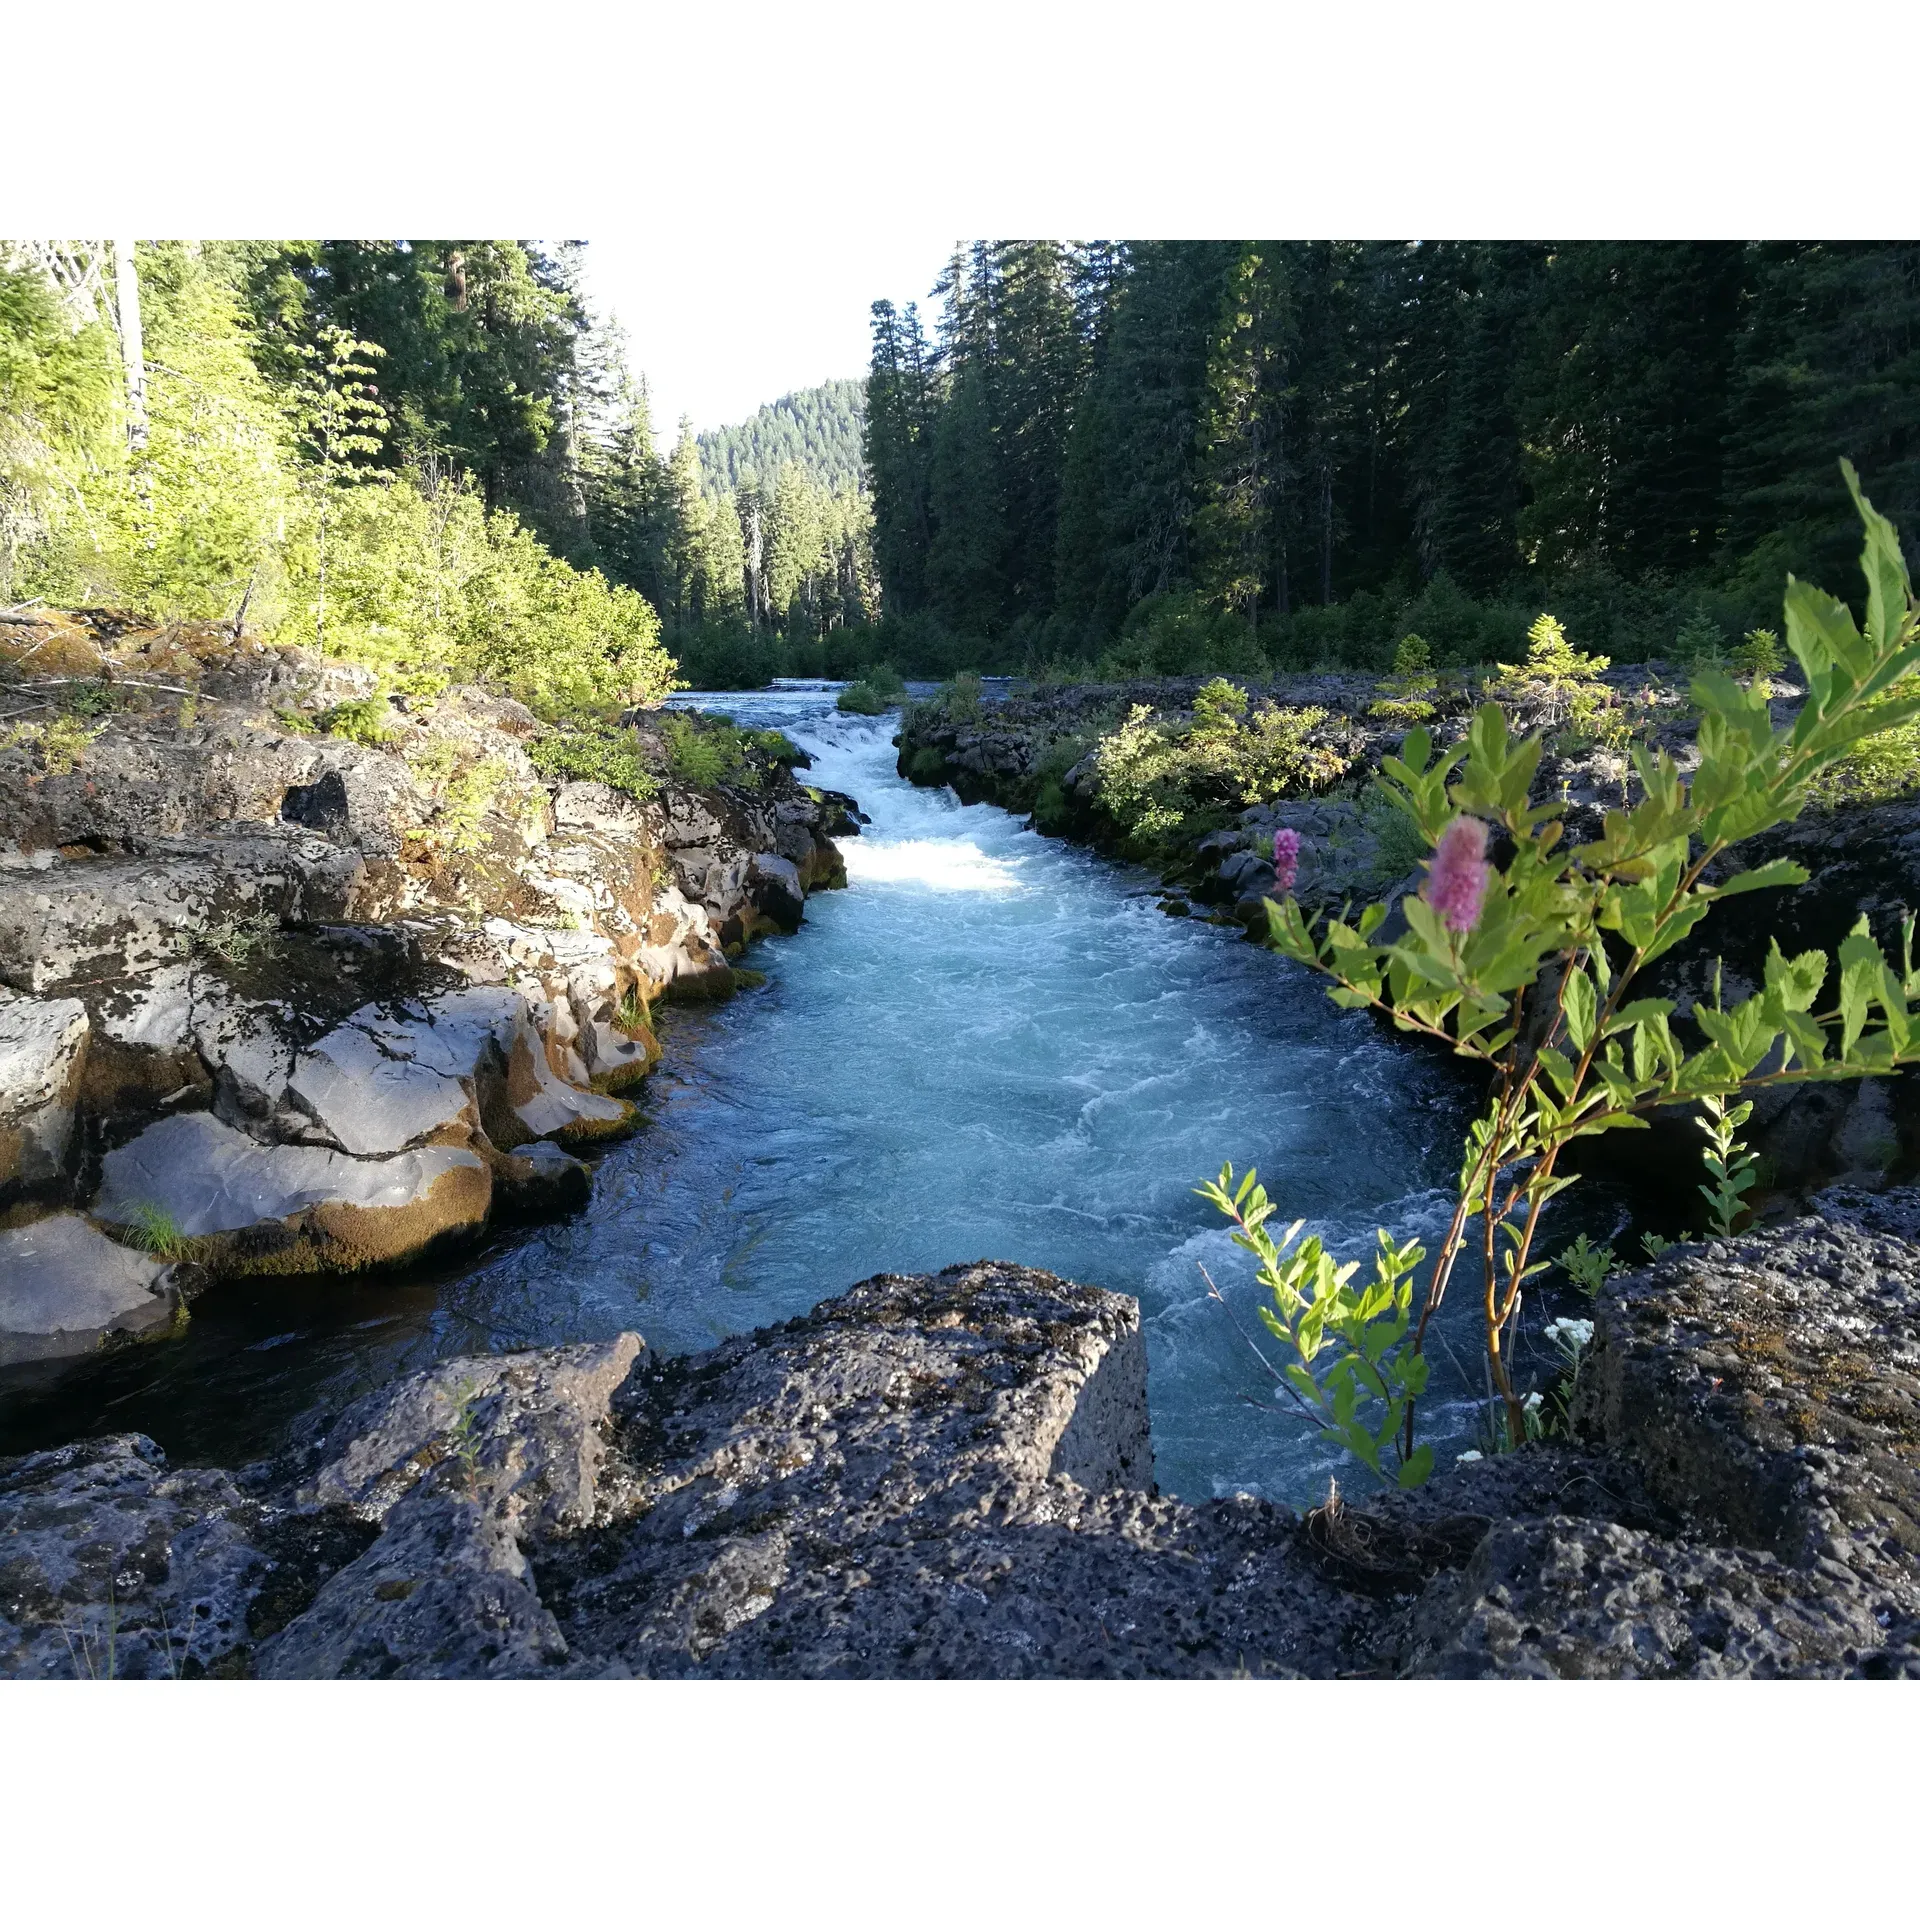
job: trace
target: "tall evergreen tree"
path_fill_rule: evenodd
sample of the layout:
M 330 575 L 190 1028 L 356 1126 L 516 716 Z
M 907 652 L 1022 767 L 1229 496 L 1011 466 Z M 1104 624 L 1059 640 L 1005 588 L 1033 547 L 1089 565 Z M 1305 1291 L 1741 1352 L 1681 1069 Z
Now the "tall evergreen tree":
M 1217 317 L 1209 344 L 1197 432 L 1198 498 L 1193 530 L 1196 583 L 1212 601 L 1257 623 L 1261 602 L 1269 586 L 1277 534 L 1275 509 L 1292 477 L 1288 445 L 1290 378 L 1295 351 L 1293 310 L 1283 251 L 1272 243 L 1248 242 L 1237 245 L 1226 265 Z
M 1738 243 L 1661 244 L 1603 243 L 1557 248 L 1549 257 L 1530 311 L 1520 405 L 1531 501 L 1520 516 L 1522 537 L 1533 557 L 1549 564 L 1588 554 L 1630 573 L 1686 570 L 1713 557 L 1721 528 L 1722 479 L 1733 344 L 1745 259 Z
M 874 347 L 867 393 L 865 455 L 874 495 L 873 541 L 875 560 L 889 609 L 906 615 L 925 609 L 928 597 L 927 571 L 932 539 L 930 474 L 934 423 L 939 409 L 935 369 L 916 306 L 910 302 L 903 314 L 883 299 L 872 306 Z
M 1920 243 L 1815 243 L 1772 244 L 1753 248 L 1749 298 L 1734 357 L 1727 467 L 1730 533 L 1737 549 L 1767 543 L 1781 563 L 1810 578 L 1842 578 L 1857 540 L 1851 510 L 1833 465 L 1839 454 L 1852 458 L 1877 504 L 1905 531 L 1914 565 L 1920 569 Z
M 1044 615 L 1051 606 L 1058 516 L 1068 431 L 1084 359 L 1069 252 L 1060 242 L 1003 242 L 993 251 L 998 294 L 993 340 L 992 422 L 1005 530 L 1004 603 L 1010 618 Z

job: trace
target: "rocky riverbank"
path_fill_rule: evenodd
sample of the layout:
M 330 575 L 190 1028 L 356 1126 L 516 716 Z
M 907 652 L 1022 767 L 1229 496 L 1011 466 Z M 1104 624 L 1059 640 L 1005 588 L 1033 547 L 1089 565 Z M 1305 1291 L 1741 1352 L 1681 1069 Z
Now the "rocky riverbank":
M 1635 741 L 1669 752 L 1684 771 L 1696 760 L 1684 673 L 1654 666 L 1612 669 L 1580 685 L 1513 677 L 1485 686 L 1464 676 L 1436 676 L 1410 704 L 1405 689 L 1354 675 L 1297 675 L 1237 683 L 1248 696 L 1241 758 L 1221 754 L 1171 794 L 1142 781 L 1141 760 L 1112 748 L 1131 715 L 1178 741 L 1202 724 L 1200 678 L 1022 689 L 997 703 L 940 698 L 908 707 L 897 739 L 901 775 L 1030 817 L 1033 827 L 1145 865 L 1159 874 L 1164 911 L 1206 915 L 1262 934 L 1274 879 L 1273 834 L 1290 828 L 1301 840 L 1294 892 L 1309 913 L 1397 900 L 1419 883 L 1421 847 L 1409 838 L 1403 818 L 1367 792 L 1380 764 L 1417 720 L 1444 746 L 1459 738 L 1480 698 L 1498 698 L 1515 733 L 1540 732 L 1546 738 L 1532 800 L 1563 803 L 1571 839 L 1595 836 L 1606 811 L 1641 797 L 1629 752 Z M 1830 953 L 1863 912 L 1887 948 L 1898 950 L 1902 919 L 1920 904 L 1920 799 L 1825 805 L 1726 856 L 1728 870 L 1790 856 L 1811 872 L 1807 886 L 1734 898 L 1716 909 L 1705 936 L 1673 954 L 1652 984 L 1685 1010 L 1713 988 L 1715 966 L 1724 960 L 1723 991 L 1734 1002 L 1758 987 L 1772 939 L 1790 953 L 1819 945 Z M 1803 1211 L 1808 1193 L 1835 1182 L 1879 1188 L 1920 1180 L 1920 1077 L 1906 1071 L 1891 1079 L 1758 1092 L 1746 1142 L 1763 1156 L 1754 1203 L 1769 1218 Z M 1648 1135 L 1614 1135 L 1605 1162 L 1657 1198 L 1662 1230 L 1675 1231 L 1694 1198 L 1699 1138 L 1682 1115 Z M 1265 714 L 1287 720 L 1288 757 L 1259 760 L 1258 729 Z M 1797 712 L 1799 687 L 1774 680 L 1776 725 Z M 1149 833 L 1129 832 L 1143 794 L 1166 813 Z M 1235 781 L 1262 777 L 1284 791 L 1244 803 Z
M 833 835 L 859 831 L 852 802 L 800 784 L 787 745 L 686 715 L 634 714 L 615 732 L 580 739 L 543 725 L 520 704 L 457 684 L 383 696 L 370 672 L 207 627 L 147 628 L 123 615 L 16 615 L 0 629 L 0 855 L 0 1363 L 58 1358 L 172 1330 L 196 1291 L 225 1275 L 394 1265 L 475 1237 L 495 1217 L 573 1207 L 588 1195 L 587 1153 L 633 1124 L 632 1091 L 660 1055 L 651 1011 L 661 999 L 724 997 L 743 980 L 734 963 L 756 936 L 798 927 L 808 891 L 845 882 Z M 598 764 L 621 784 L 549 770 Z
M 1911 1204 L 1852 1192 L 1790 1227 L 1672 1255 L 1606 1293 L 1573 1399 L 1578 1439 L 1444 1470 L 1422 1492 L 1327 1504 L 1304 1516 L 1247 1497 L 1190 1507 L 1153 1491 L 1139 1310 L 1133 1300 L 1003 1264 L 871 1279 L 800 1319 L 686 1358 L 656 1361 L 632 1334 L 599 1346 L 455 1361 L 390 1387 L 300 1434 L 284 1456 L 235 1473 L 171 1468 L 149 1440 L 127 1434 L 0 1463 L 0 1671 L 20 1675 L 509 1676 L 1920 1676 L 1919 1269 Z

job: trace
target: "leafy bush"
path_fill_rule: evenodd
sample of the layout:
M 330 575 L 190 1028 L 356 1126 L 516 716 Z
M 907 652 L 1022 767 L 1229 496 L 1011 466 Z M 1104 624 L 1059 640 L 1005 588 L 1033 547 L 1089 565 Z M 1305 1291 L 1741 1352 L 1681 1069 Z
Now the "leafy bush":
M 550 733 L 532 741 L 527 748 L 528 756 L 542 773 L 561 780 L 598 782 L 645 803 L 658 793 L 658 779 L 640 748 L 634 729 L 573 728 Z
M 742 620 L 698 622 L 676 629 L 672 641 L 685 681 L 692 687 L 708 691 L 749 690 L 764 687 L 789 668 L 785 648 L 773 636 L 756 632 Z
M 1330 718 L 1325 709 L 1262 706 L 1242 725 L 1234 715 L 1236 688 L 1221 680 L 1204 691 L 1193 723 L 1161 722 L 1149 706 L 1135 705 L 1119 728 L 1102 736 L 1094 746 L 1097 803 L 1121 826 L 1138 852 L 1151 852 L 1196 818 L 1324 787 L 1347 770 L 1348 757 L 1314 737 Z
M 661 717 L 660 733 L 667 747 L 669 764 L 674 774 L 686 784 L 704 790 L 718 786 L 741 769 L 746 757 L 743 742 L 732 724 L 711 720 L 703 727 L 691 714 L 669 713 Z
M 1270 664 L 1246 621 L 1211 607 L 1198 594 L 1190 593 L 1152 593 L 1132 607 L 1114 644 L 1100 657 L 1097 670 L 1103 678 L 1118 679 L 1214 672 L 1266 673 Z
M 775 729 L 743 730 L 743 738 L 746 744 L 765 753 L 779 764 L 791 768 L 803 768 L 811 765 L 812 757 L 783 732 Z
M 870 717 L 877 716 L 887 711 L 890 703 L 886 695 L 868 681 L 861 681 L 844 688 L 835 702 L 839 711 Z
M 336 704 L 320 716 L 318 726 L 326 733 L 370 748 L 382 746 L 391 737 L 390 706 L 386 696 L 378 694 Z
M 1720 899 L 1807 880 L 1805 869 L 1779 858 L 1712 885 L 1703 877 L 1722 852 L 1802 813 L 1820 770 L 1855 740 L 1919 717 L 1920 622 L 1895 529 L 1866 502 L 1849 465 L 1844 471 L 1866 530 L 1867 623 L 1863 636 L 1845 605 L 1797 579 L 1786 590 L 1786 635 L 1809 689 L 1795 724 L 1774 732 L 1764 697 L 1713 670 L 1696 679 L 1699 765 L 1689 781 L 1667 755 L 1637 749 L 1644 800 L 1607 816 L 1599 840 L 1567 847 L 1557 806 L 1528 806 L 1543 740 L 1512 741 L 1499 705 L 1483 705 L 1464 740 L 1437 756 L 1421 728 L 1383 766 L 1382 791 L 1416 823 L 1433 853 L 1421 895 L 1403 900 L 1407 931 L 1382 943 L 1385 906 L 1310 926 L 1294 899 L 1268 903 L 1269 942 L 1279 951 L 1329 977 L 1336 1004 L 1376 1011 L 1490 1069 L 1494 1091 L 1464 1143 L 1456 1207 L 1435 1260 L 1418 1320 L 1322 1316 L 1322 1352 L 1301 1360 L 1328 1389 L 1336 1438 L 1391 1479 L 1423 1477 L 1411 1402 L 1420 1389 L 1403 1362 L 1417 1358 L 1470 1230 L 1476 1231 L 1485 1275 L 1485 1350 L 1508 1444 L 1520 1445 L 1536 1427 L 1538 1402 L 1518 1390 L 1507 1360 L 1548 1203 L 1573 1180 L 1558 1168 L 1572 1143 L 1620 1127 L 1643 1127 L 1658 1108 L 1708 1105 L 1717 1168 L 1709 1197 L 1730 1226 L 1748 1162 L 1732 1150 L 1733 1101 L 1747 1088 L 1887 1075 L 1920 1058 L 1920 971 L 1913 965 L 1911 919 L 1896 967 L 1861 919 L 1835 955 L 1770 951 L 1761 988 L 1736 1006 L 1700 1001 L 1690 1014 L 1700 1042 L 1689 1051 L 1671 1000 L 1634 994 L 1645 969 L 1694 931 Z M 1353 1382 L 1361 1361 L 1409 1401 L 1389 1467 Z M 1490 825 L 1512 842 L 1504 870 L 1487 859 Z M 1245 1222 L 1246 1188 L 1213 1202 Z M 1555 983 L 1538 1007 L 1528 1003 L 1543 977 Z

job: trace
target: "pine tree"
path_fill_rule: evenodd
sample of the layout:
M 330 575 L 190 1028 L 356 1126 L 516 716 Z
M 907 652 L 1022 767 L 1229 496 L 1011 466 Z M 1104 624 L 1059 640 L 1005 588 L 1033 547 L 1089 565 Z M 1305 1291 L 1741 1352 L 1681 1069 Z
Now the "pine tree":
M 1051 605 L 1061 486 L 1072 407 L 1077 398 L 1084 357 L 1068 250 L 1058 242 L 1000 242 L 993 251 L 998 292 L 990 389 L 1002 513 L 1006 530 L 1004 603 L 1010 618 L 1043 616 Z
M 971 634 L 993 634 L 1003 626 L 1007 534 L 1001 508 L 987 369 L 971 359 L 956 372 L 934 432 L 929 481 L 929 500 L 934 529 L 927 562 L 928 603 L 951 627 Z
M 702 490 L 699 455 L 690 420 L 683 415 L 676 444 L 669 461 L 667 483 L 667 524 L 669 531 L 670 607 L 674 619 L 683 622 L 701 617 L 710 511 Z
M 1767 545 L 1774 571 L 1789 567 L 1804 578 L 1842 577 L 1856 541 L 1849 503 L 1837 475 L 1837 457 L 1852 458 L 1877 504 L 1906 532 L 1915 565 L 1920 568 L 1920 244 L 1818 242 L 1769 245 L 1751 249 L 1748 302 L 1735 355 L 1727 466 L 1729 529 L 1737 550 Z
M 1196 583 L 1213 602 L 1257 622 L 1260 604 L 1269 587 L 1276 536 L 1275 508 L 1291 477 L 1288 441 L 1289 378 L 1294 350 L 1292 305 L 1281 250 L 1270 242 L 1238 244 L 1227 264 L 1218 312 L 1209 346 L 1197 431 L 1198 499 L 1193 531 Z
M 873 549 L 887 607 L 905 615 L 923 610 L 928 600 L 927 571 L 932 539 L 930 480 L 933 429 L 938 407 L 934 368 L 916 307 L 910 302 L 903 315 L 885 300 L 873 303 L 873 357 L 868 381 L 864 447 L 873 494 Z
M 1712 559 L 1721 529 L 1723 465 L 1732 357 L 1745 261 L 1737 243 L 1587 243 L 1553 250 L 1529 313 L 1522 376 L 1520 428 L 1531 500 L 1520 516 L 1521 535 L 1533 557 L 1549 565 L 1586 555 L 1628 572 L 1680 572 Z

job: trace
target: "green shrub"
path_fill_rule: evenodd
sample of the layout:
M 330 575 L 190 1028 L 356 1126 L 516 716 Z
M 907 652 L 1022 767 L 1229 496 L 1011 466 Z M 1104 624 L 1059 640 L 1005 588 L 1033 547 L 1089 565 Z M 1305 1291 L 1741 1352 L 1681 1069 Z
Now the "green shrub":
M 1242 726 L 1231 718 L 1232 703 L 1216 694 L 1206 708 L 1204 724 L 1161 721 L 1147 705 L 1135 705 L 1120 726 L 1102 736 L 1094 747 L 1097 803 L 1125 832 L 1138 851 L 1148 852 L 1208 815 L 1323 787 L 1346 770 L 1348 758 L 1312 737 L 1328 720 L 1326 709 L 1263 706 Z
M 73 773 L 80 764 L 89 745 L 105 730 L 106 722 L 99 722 L 90 726 L 73 714 L 61 713 L 45 723 L 23 722 L 13 726 L 0 744 L 6 747 L 36 747 L 45 773 L 57 776 Z
M 1676 634 L 1672 650 L 1674 659 L 1691 674 L 1726 664 L 1725 637 L 1719 623 L 1703 610 L 1696 610 Z
M 1101 656 L 1096 670 L 1106 679 L 1123 679 L 1217 672 L 1265 674 L 1270 663 L 1246 621 L 1217 609 L 1192 592 L 1150 593 L 1130 610 L 1114 643 Z
M 1194 730 L 1201 732 L 1231 734 L 1248 713 L 1249 697 L 1243 688 L 1223 678 L 1217 678 L 1204 684 L 1194 696 Z
M 385 695 L 377 694 L 360 699 L 336 704 L 320 716 L 318 725 L 326 733 L 370 748 L 382 746 L 391 736 L 390 705 Z
M 669 765 L 676 778 L 697 789 L 709 790 L 725 782 L 741 768 L 746 758 L 742 739 L 730 723 L 712 719 L 704 728 L 694 716 L 678 712 L 664 714 L 660 721 L 660 734 L 667 747 Z
M 1428 642 L 1419 633 L 1407 632 L 1398 643 L 1390 676 L 1379 683 L 1380 698 L 1369 707 L 1369 715 L 1410 726 L 1431 718 L 1436 710 L 1431 697 L 1438 686 Z
M 1756 628 L 1747 632 L 1740 643 L 1732 649 L 1732 663 L 1761 691 L 1763 697 L 1770 697 L 1772 690 L 1772 676 L 1780 672 L 1785 663 L 1778 634 L 1769 628 Z
M 233 966 L 244 966 L 265 951 L 279 935 L 281 923 L 278 914 L 263 908 L 210 922 L 189 934 L 187 943 L 191 951 Z
M 773 729 L 745 731 L 744 737 L 747 744 L 767 754 L 779 764 L 791 768 L 803 768 L 811 764 L 811 756 L 794 742 L 783 732 Z
M 1280 1310 L 1264 1322 L 1298 1354 L 1284 1369 L 1298 1411 L 1388 1480 L 1417 1485 L 1431 1469 L 1432 1448 L 1415 1442 L 1414 1405 L 1428 1378 L 1421 1344 L 1470 1235 L 1485 1257 L 1484 1353 L 1506 1445 L 1518 1446 L 1539 1431 L 1540 1395 L 1523 1394 L 1509 1364 L 1543 1215 L 1574 1178 L 1562 1158 L 1578 1142 L 1676 1108 L 1706 1110 L 1708 1196 L 1720 1232 L 1734 1228 L 1758 1169 L 1736 1140 L 1745 1089 L 1887 1076 L 1920 1059 L 1920 982 L 1911 917 L 1890 957 L 1861 918 L 1835 953 L 1769 951 L 1761 983 L 1736 1005 L 1698 999 L 1676 1032 L 1674 1001 L 1645 995 L 1647 970 L 1731 895 L 1806 883 L 1807 869 L 1780 858 L 1710 882 L 1722 852 L 1801 815 L 1817 774 L 1859 734 L 1919 717 L 1920 623 L 1896 529 L 1873 510 L 1844 466 L 1865 530 L 1865 633 L 1844 604 L 1795 579 L 1786 590 L 1787 636 L 1810 686 L 1799 720 L 1776 731 L 1761 693 L 1711 671 L 1696 681 L 1698 762 L 1690 777 L 1664 752 L 1647 755 L 1642 802 L 1608 814 L 1600 837 L 1568 845 L 1555 809 L 1528 806 L 1543 738 L 1513 739 L 1499 704 L 1483 704 L 1464 739 L 1441 752 L 1423 728 L 1383 763 L 1381 790 L 1413 819 L 1433 853 L 1421 894 L 1404 899 L 1405 931 L 1384 941 L 1385 904 L 1310 924 L 1292 897 L 1267 903 L 1269 943 L 1327 978 L 1336 1005 L 1374 1011 L 1483 1065 L 1491 1093 L 1464 1140 L 1456 1205 L 1415 1320 L 1399 1281 L 1423 1256 L 1381 1234 L 1379 1281 L 1356 1295 L 1338 1272 L 1263 1234 L 1273 1209 L 1251 1173 L 1236 1188 L 1230 1168 L 1202 1190 L 1255 1254 Z M 1543 974 L 1557 983 L 1536 1020 L 1519 1016 Z M 1507 842 L 1503 865 L 1487 857 L 1495 829 Z
M 542 773 L 562 780 L 599 782 L 643 802 L 653 799 L 659 790 L 657 777 L 640 749 L 634 729 L 574 728 L 543 735 L 527 745 L 528 756 Z
M 839 711 L 870 717 L 878 716 L 888 710 L 889 703 L 885 695 L 869 683 L 862 680 L 847 687 L 837 697 L 836 706 Z

